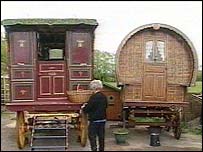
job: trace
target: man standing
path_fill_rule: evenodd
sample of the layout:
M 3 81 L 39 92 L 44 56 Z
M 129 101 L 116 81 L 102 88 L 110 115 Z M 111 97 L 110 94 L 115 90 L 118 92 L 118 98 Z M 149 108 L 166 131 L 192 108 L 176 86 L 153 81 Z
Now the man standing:
M 81 107 L 83 110 L 83 112 L 88 114 L 89 123 L 88 130 L 88 135 L 92 151 L 97 151 L 97 144 L 96 139 L 98 135 L 99 143 L 99 151 L 104 151 L 104 144 L 105 130 L 106 114 L 107 102 L 107 98 L 102 92 L 101 94 L 101 90 L 103 87 L 102 82 L 99 80 L 92 80 L 90 84 L 90 90 L 91 88 L 94 92 L 94 94 L 90 97 L 88 102 Z

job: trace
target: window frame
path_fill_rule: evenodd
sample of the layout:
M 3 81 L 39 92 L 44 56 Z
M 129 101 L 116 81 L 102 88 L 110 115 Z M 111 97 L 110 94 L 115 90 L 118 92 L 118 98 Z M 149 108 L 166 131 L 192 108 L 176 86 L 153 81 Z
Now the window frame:
M 144 41 L 144 61 L 148 63 L 165 63 L 166 61 L 166 41 L 162 39 L 148 39 Z M 160 60 L 155 60 L 155 58 L 157 55 L 158 50 L 157 46 L 159 45 L 157 45 L 159 41 L 162 42 L 164 42 L 164 48 L 163 53 L 164 51 L 164 55 L 163 59 L 165 60 L 161 60 L 159 61 Z M 146 52 L 147 54 L 146 46 L 147 42 L 151 42 L 149 41 L 153 41 L 153 45 L 152 47 L 153 51 L 152 49 L 153 53 L 153 58 L 152 60 L 148 60 L 148 58 L 146 58 Z
M 54 48 L 53 49 L 49 49 L 48 51 L 49 53 L 48 60 L 64 60 L 64 49 L 60 49 Z M 54 50 L 58 50 L 57 51 L 61 50 L 62 55 L 61 58 L 50 58 L 51 54 L 52 53 L 50 52 Z M 52 57 L 53 57 L 53 56 L 52 55 Z

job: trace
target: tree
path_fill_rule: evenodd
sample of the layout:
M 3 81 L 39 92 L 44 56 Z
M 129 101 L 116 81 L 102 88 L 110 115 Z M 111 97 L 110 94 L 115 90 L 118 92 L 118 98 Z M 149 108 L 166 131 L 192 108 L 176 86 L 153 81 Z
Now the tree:
M 107 52 L 102 52 L 98 50 L 95 50 L 94 61 L 94 77 L 103 81 L 115 82 L 115 55 Z
M 8 59 L 7 44 L 6 40 L 2 35 L 1 33 L 1 75 L 4 75 L 8 73 L 7 68 L 8 70 Z
M 197 77 L 196 81 L 202 81 L 202 71 L 200 70 L 198 70 Z

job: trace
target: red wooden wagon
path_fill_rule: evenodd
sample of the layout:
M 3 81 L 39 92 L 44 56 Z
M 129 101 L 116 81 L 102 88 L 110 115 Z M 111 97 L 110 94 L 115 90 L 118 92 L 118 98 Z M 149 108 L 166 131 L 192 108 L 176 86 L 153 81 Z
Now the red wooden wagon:
M 5 19 L 2 23 L 6 30 L 6 34 L 8 41 L 10 66 L 9 64 L 10 79 L 11 101 L 5 105 L 8 109 L 17 113 L 17 121 L 16 125 L 17 131 L 17 139 L 18 147 L 21 148 L 25 146 L 27 129 L 33 123 L 33 119 L 27 119 L 25 114 L 43 116 L 47 114 L 60 112 L 64 116 L 68 116 L 78 114 L 82 103 L 75 103 L 70 101 L 67 96 L 67 90 L 71 91 L 72 90 L 81 89 L 85 90 L 88 89 L 89 82 L 93 79 L 93 57 L 94 31 L 98 25 L 97 21 L 93 19 Z M 84 146 L 86 142 L 86 134 L 84 134 L 84 126 L 79 120 L 78 123 L 80 130 L 81 144 Z

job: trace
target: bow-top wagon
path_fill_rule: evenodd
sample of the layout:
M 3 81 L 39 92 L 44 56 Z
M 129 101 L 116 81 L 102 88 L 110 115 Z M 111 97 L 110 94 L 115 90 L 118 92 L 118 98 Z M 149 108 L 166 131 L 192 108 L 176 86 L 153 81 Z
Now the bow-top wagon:
M 153 117 L 164 118 L 164 121 L 154 123 L 150 122 L 139 122 L 135 120 L 135 125 L 164 126 L 168 128 L 172 127 L 176 138 L 179 139 L 181 132 L 180 121 L 183 107 L 188 105 L 188 102 L 185 102 L 185 98 L 187 90 L 187 87 L 191 86 L 195 83 L 198 65 L 196 51 L 192 43 L 186 35 L 176 28 L 169 25 L 156 23 L 154 24 L 149 24 L 138 27 L 132 31 L 123 39 L 118 48 L 116 56 L 116 67 L 117 85 L 122 86 L 121 97 L 125 114 L 125 118 L 130 122 L 134 122 L 134 118 L 139 117 Z

